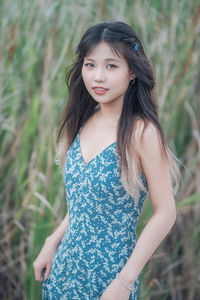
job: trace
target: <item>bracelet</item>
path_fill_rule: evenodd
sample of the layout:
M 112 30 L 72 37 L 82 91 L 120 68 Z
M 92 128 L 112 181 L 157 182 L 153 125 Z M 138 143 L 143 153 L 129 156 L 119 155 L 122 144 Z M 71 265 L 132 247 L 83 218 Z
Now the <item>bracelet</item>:
M 119 274 L 118 272 L 116 276 L 116 277 L 124 287 L 128 288 L 131 292 L 135 290 L 134 286 L 130 286 L 132 285 L 130 284 L 123 279 L 122 278 Z

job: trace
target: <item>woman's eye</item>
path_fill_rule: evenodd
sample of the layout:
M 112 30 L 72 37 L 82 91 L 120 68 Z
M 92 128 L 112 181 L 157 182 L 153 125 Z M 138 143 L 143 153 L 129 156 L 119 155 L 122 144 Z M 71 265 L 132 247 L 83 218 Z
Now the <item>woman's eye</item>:
M 118 66 L 116 66 L 113 64 L 109 64 L 108 67 L 109 65 L 111 69 L 113 69 L 117 67 Z
M 88 67 L 92 67 L 95 66 L 91 63 L 86 63 L 85 66 Z

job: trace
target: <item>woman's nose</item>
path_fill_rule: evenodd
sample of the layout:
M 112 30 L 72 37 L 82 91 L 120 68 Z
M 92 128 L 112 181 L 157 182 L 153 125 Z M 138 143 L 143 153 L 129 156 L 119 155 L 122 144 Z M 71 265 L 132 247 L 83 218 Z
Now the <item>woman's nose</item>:
M 106 78 L 104 70 L 101 68 L 96 68 L 94 76 L 94 80 L 97 81 L 105 81 L 105 77 Z

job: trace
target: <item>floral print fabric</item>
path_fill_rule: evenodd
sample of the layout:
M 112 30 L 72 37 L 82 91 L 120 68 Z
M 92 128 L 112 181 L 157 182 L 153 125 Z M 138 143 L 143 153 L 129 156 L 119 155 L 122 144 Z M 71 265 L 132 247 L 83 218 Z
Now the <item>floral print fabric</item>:
M 136 243 L 136 227 L 141 211 L 144 202 L 146 198 L 146 193 L 141 190 L 138 205 L 134 204 L 134 199 L 126 192 L 120 180 L 119 172 L 119 168 L 115 142 L 110 145 L 88 163 L 84 164 L 80 146 L 80 129 L 76 137 L 68 150 L 65 163 L 64 172 L 64 182 L 66 190 L 66 198 L 69 215 L 69 222 L 68 227 L 58 247 L 53 260 L 51 272 L 46 282 L 43 277 L 42 300 L 54 300 L 58 299 L 67 300 L 99 300 L 104 291 L 111 282 L 121 270 L 126 263 L 131 254 Z M 137 299 L 139 279 L 138 277 L 134 285 L 135 289 L 130 296 L 130 300 Z M 146 179 L 144 174 L 140 174 L 144 183 L 148 188 Z

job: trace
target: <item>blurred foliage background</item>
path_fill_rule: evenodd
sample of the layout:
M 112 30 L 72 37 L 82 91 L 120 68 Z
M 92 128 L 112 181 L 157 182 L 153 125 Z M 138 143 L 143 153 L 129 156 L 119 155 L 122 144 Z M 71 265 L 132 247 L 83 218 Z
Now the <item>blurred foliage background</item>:
M 103 21 L 125 21 L 135 29 L 142 41 L 148 57 L 151 59 L 157 77 L 157 95 L 160 108 L 160 119 L 171 150 L 182 162 L 181 171 L 183 178 L 183 186 L 176 197 L 177 209 L 177 221 L 172 230 L 142 272 L 139 296 L 140 300 L 158 299 L 167 300 L 200 300 L 200 136 L 200 41 L 199 37 L 200 27 L 200 1 L 175 0 L 171 1 L 147 0 L 107 0 L 67 0 L 63 1 L 47 0 L 0 0 L 0 7 L 0 173 L 0 223 L 1 227 L 0 248 L 0 299 L 41 299 L 41 282 L 35 282 L 32 264 L 39 252 L 45 239 L 60 223 L 67 211 L 62 173 L 55 161 L 55 141 L 59 126 L 60 113 L 67 100 L 67 88 L 65 82 L 65 68 L 71 64 L 75 48 L 85 30 L 90 26 Z M 153 212 L 148 198 L 138 228 L 138 235 Z

